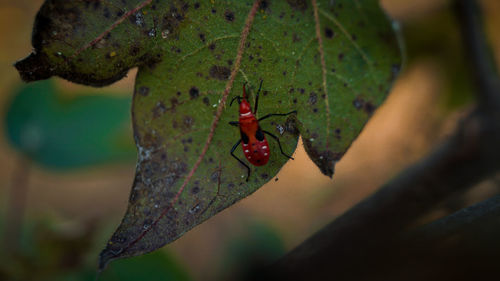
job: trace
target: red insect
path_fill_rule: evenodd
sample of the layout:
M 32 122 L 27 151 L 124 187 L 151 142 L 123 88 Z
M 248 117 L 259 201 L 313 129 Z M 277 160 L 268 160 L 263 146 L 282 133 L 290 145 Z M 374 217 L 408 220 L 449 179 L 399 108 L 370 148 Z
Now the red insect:
M 233 121 L 229 122 L 230 125 L 239 126 L 240 130 L 241 138 L 231 149 L 231 155 L 248 169 L 248 175 L 246 181 L 248 181 L 250 176 L 250 167 L 235 155 L 234 152 L 240 143 L 242 143 L 243 152 L 247 160 L 252 164 L 256 166 L 260 166 L 264 165 L 268 162 L 270 152 L 268 143 L 265 134 L 266 134 L 275 139 L 277 142 L 281 152 L 284 156 L 293 160 L 293 158 L 283 152 L 279 138 L 267 131 L 261 129 L 258 122 L 273 116 L 286 116 L 293 113 L 298 113 L 295 110 L 284 114 L 268 114 L 258 119 L 256 117 L 259 96 L 263 81 L 261 80 L 260 85 L 255 100 L 255 110 L 252 112 L 251 106 L 247 100 L 245 84 L 243 86 L 243 97 L 237 96 L 231 100 L 230 107 L 236 98 L 239 104 L 239 121 Z

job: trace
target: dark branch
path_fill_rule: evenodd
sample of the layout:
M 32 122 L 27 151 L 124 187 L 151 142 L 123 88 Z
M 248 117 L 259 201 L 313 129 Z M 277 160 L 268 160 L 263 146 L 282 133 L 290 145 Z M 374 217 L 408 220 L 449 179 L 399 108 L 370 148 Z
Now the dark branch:
M 486 108 L 481 110 L 498 110 L 500 107 L 500 82 L 495 64 L 494 57 L 488 44 L 479 7 L 476 1 L 472 0 L 457 0 L 455 3 L 456 12 L 462 35 L 462 41 L 466 49 L 466 53 L 469 58 L 469 64 L 471 68 L 471 73 L 474 77 L 478 88 L 478 96 L 480 100 L 480 105 Z
M 477 230 L 482 231 L 486 231 L 490 235 L 497 233 L 495 236 L 500 238 L 500 223 L 497 222 L 500 217 L 500 195 L 496 195 L 496 196 L 471 206 L 458 211 L 455 213 L 431 223 L 411 233 L 407 239 L 423 241 L 442 241 L 458 233 L 465 234 L 469 233 L 474 231 L 477 236 Z M 473 226 L 481 226 L 483 225 L 487 225 L 488 229 L 481 229 Z

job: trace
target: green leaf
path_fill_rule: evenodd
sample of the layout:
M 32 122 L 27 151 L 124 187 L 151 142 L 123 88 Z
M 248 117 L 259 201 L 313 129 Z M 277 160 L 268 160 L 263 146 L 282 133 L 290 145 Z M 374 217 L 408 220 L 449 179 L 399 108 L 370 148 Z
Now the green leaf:
M 271 153 L 269 164 L 253 168 L 249 182 L 245 181 L 247 170 L 228 153 L 240 136 L 238 129 L 227 124 L 238 118 L 238 109 L 225 104 L 225 100 L 241 94 L 241 84 L 248 82 L 252 102 L 260 80 L 264 80 L 258 115 L 298 111 L 296 115 L 265 120 L 261 126 L 279 137 L 285 153 L 294 152 L 300 134 L 309 155 L 325 175 L 332 176 L 335 164 L 342 156 L 388 93 L 401 65 L 400 51 L 393 27 L 375 0 L 307 1 L 303 0 L 271 1 L 254 2 L 250 1 L 116 1 L 77 1 L 47 0 L 38 14 L 33 37 L 34 53 L 16 64 L 23 78 L 29 81 L 56 75 L 78 82 L 94 85 L 106 85 L 118 79 L 131 67 L 139 66 L 133 101 L 133 124 L 138 153 L 137 171 L 125 217 L 101 255 L 101 269 L 112 259 L 150 252 L 178 238 L 191 228 L 252 193 L 277 174 L 288 159 L 280 154 L 277 143 L 269 137 Z M 244 157 L 238 148 L 237 157 Z
M 39 164 L 54 169 L 68 169 L 108 162 L 131 161 L 134 157 L 134 147 L 130 136 L 129 121 L 129 115 L 130 99 L 110 96 L 95 96 L 83 95 L 71 99 L 63 96 L 50 80 L 35 83 L 24 86 L 17 91 L 7 111 L 6 122 L 6 135 L 15 148 Z
M 264 266 L 272 263 L 285 254 L 286 250 L 283 242 L 278 232 L 267 224 L 255 221 L 246 223 L 243 233 L 233 235 L 234 237 L 229 239 L 228 243 L 224 247 L 227 249 L 221 254 L 222 258 L 219 264 L 221 276 L 217 279 L 222 280 L 248 280 L 243 277 L 252 275 L 252 271 L 260 269 Z
M 184 281 L 191 280 L 185 270 L 169 255 L 164 251 L 158 251 L 158 252 L 117 262 L 112 264 L 107 270 L 105 270 L 97 280 L 102 281 L 134 281 L 138 280 L 151 281 Z

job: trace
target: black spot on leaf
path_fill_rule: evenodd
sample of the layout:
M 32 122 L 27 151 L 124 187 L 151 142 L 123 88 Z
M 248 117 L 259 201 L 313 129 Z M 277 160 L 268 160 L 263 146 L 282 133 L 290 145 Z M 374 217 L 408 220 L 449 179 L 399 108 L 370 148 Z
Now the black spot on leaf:
M 183 124 L 184 122 L 185 127 L 189 129 L 190 128 L 192 127 L 194 123 L 194 119 L 190 116 L 185 116 L 184 119 Z
M 234 12 L 230 11 L 231 10 L 226 10 L 224 14 L 225 19 L 230 22 L 233 22 L 235 18 Z
M 136 56 L 140 53 L 140 49 L 139 44 L 133 44 L 129 50 L 130 57 L 131 56 Z
M 219 66 L 215 65 L 211 67 L 209 71 L 209 75 L 213 78 L 220 80 L 227 80 L 229 77 L 231 72 L 229 68 L 224 66 Z
M 391 68 L 390 82 L 391 81 L 392 82 L 399 73 L 401 68 L 401 65 L 399 64 L 393 64 Z
M 301 39 L 298 35 L 297 33 L 293 33 L 292 38 L 292 42 L 297 43 L 295 42 L 300 42 L 301 40 Z
M 309 96 L 309 101 L 308 99 L 309 104 L 313 105 L 316 104 L 317 100 L 317 94 L 315 92 L 311 92 Z
M 198 88 L 193 86 L 189 91 L 189 93 L 192 99 L 197 98 L 199 96 L 199 92 Z
M 142 96 L 148 96 L 150 91 L 148 87 L 144 86 L 142 86 L 138 89 L 138 93 Z
M 110 12 L 108 8 L 106 6 L 104 9 L 103 15 L 104 17 L 109 19 L 110 17 Z
M 191 193 L 194 194 L 196 194 L 200 191 L 200 187 L 199 186 L 195 186 L 191 189 Z
M 372 115 L 376 108 L 375 104 L 374 106 L 370 101 L 366 101 L 362 98 L 358 96 L 352 103 L 354 107 L 358 110 L 362 110 L 366 112 L 367 114 Z
M 371 102 L 366 102 L 364 108 L 364 110 L 367 114 L 372 115 L 376 108 Z
M 158 102 L 156 106 L 154 107 L 152 111 L 153 113 L 153 118 L 157 118 L 164 114 L 166 110 L 165 104 L 162 102 Z
M 336 138 L 339 140 L 341 139 L 341 129 L 337 128 L 338 129 L 335 129 L 334 133 Z
M 217 170 L 211 174 L 210 178 L 212 182 L 218 182 L 220 175 L 220 170 Z
M 294 10 L 298 10 L 303 11 L 307 9 L 307 1 L 305 0 L 287 0 L 287 2 Z
M 325 29 L 325 36 L 330 39 L 332 39 L 334 36 L 334 32 L 331 28 L 327 27 Z
M 358 110 L 360 110 L 364 105 L 364 100 L 362 98 L 358 97 L 352 102 L 352 103 L 354 107 Z

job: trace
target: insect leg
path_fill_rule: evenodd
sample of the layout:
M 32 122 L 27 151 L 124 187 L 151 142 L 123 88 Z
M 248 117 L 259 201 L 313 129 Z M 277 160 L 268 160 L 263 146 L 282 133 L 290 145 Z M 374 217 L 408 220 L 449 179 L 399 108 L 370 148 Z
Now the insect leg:
M 232 148 L 230 152 L 231 155 L 243 165 L 247 168 L 248 173 L 246 181 L 248 182 L 250 176 L 251 170 L 250 172 L 250 167 L 240 159 L 234 154 L 235 149 L 238 147 L 241 142 L 241 138 Z
M 258 119 L 258 121 L 261 121 L 270 117 L 277 116 L 286 116 L 294 113 L 298 113 L 297 112 L 296 110 L 292 111 L 287 113 L 281 114 L 280 113 L 268 114 Z
M 230 120 L 229 125 L 236 126 L 236 127 L 239 126 L 239 122 L 237 121 L 231 121 Z
M 255 104 L 254 110 L 254 114 L 258 113 L 257 112 L 258 106 L 258 102 L 259 96 L 261 89 L 263 81 L 264 80 L 261 80 L 258 91 L 256 95 Z
M 262 131 L 276 140 L 279 146 L 280 152 L 281 150 L 281 154 L 290 159 L 294 160 L 294 158 L 290 156 L 283 152 L 281 144 L 279 138 L 273 134 L 267 131 L 263 130 Z
M 237 96 L 233 97 L 233 98 L 230 103 L 230 105 L 231 107 L 235 99 L 238 99 L 238 104 L 242 103 L 241 102 L 241 97 L 240 96 Z

